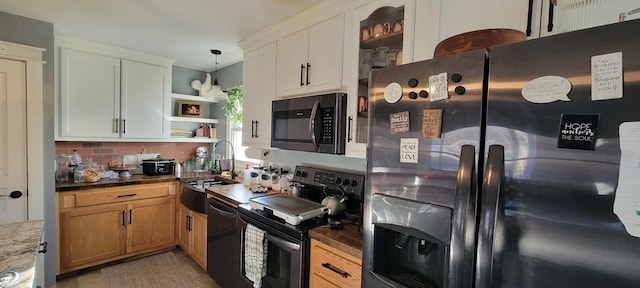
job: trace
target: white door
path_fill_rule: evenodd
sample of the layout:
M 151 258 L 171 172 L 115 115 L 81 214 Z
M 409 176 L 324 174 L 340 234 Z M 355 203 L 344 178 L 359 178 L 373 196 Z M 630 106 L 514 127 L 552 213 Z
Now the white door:
M 27 220 L 27 173 L 26 110 L 26 66 L 24 62 L 0 59 L 0 224 Z

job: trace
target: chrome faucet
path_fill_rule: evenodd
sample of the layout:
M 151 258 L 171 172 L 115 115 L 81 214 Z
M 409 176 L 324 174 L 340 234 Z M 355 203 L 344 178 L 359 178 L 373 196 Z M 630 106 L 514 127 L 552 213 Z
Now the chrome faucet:
M 222 140 L 217 142 L 214 144 L 214 155 L 218 153 L 217 152 L 218 144 L 223 143 L 228 143 L 232 150 L 231 157 L 231 179 L 235 179 L 235 178 L 237 175 L 235 171 L 235 154 L 233 145 L 230 141 L 226 140 Z

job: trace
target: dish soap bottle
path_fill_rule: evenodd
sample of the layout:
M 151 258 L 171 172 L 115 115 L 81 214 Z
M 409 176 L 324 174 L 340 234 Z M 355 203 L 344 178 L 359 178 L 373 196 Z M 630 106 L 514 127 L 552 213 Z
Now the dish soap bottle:
M 246 163 L 245 166 L 243 176 L 243 183 L 245 187 L 249 187 L 251 183 L 251 168 L 249 163 Z

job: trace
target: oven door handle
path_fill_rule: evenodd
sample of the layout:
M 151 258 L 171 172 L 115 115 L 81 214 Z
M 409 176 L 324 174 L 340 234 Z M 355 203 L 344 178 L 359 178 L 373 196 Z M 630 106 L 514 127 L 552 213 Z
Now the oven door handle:
M 314 146 L 315 151 L 317 151 L 319 147 L 318 146 L 315 134 L 315 121 L 317 113 L 318 108 L 320 103 L 320 101 L 316 101 L 313 106 L 310 118 L 309 133 L 310 131 L 312 143 Z
M 271 235 L 267 233 L 267 234 L 264 235 L 268 242 L 272 243 L 277 246 L 287 251 L 288 252 L 293 252 L 295 253 L 300 251 L 300 249 L 301 245 L 299 244 L 293 243 Z

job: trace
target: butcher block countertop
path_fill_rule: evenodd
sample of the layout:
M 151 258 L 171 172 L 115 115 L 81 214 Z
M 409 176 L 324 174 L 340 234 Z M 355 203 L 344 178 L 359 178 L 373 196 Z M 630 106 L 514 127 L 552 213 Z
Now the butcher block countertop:
M 263 196 L 276 193 L 270 190 L 265 193 L 254 193 L 249 190 L 249 187 L 244 186 L 241 182 L 237 184 L 234 184 L 218 186 L 213 186 L 206 189 L 209 194 L 209 196 L 236 208 L 241 204 L 248 203 L 251 198 Z
M 10 271 L 19 273 L 18 280 L 8 287 L 15 288 L 23 288 L 32 287 L 34 279 L 36 260 L 40 246 L 44 224 L 44 220 L 31 220 L 31 221 L 2 224 L 0 226 L 0 253 L 1 257 L 0 264 L 0 271 L 6 272 Z
M 344 219 L 340 221 L 343 225 L 344 229 L 340 230 L 333 230 L 327 225 L 315 228 L 309 231 L 310 238 L 317 240 L 359 259 L 362 259 L 363 254 L 362 249 L 363 242 L 362 235 L 358 230 L 358 226 L 349 220 Z

